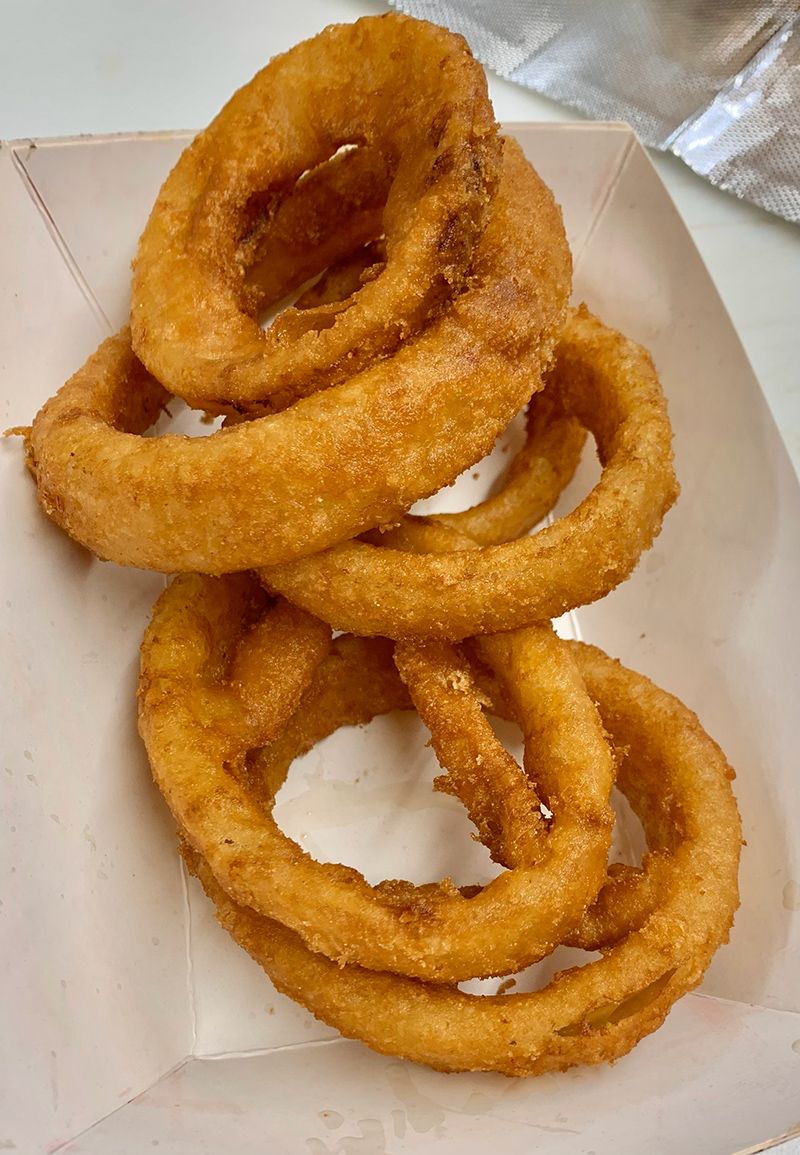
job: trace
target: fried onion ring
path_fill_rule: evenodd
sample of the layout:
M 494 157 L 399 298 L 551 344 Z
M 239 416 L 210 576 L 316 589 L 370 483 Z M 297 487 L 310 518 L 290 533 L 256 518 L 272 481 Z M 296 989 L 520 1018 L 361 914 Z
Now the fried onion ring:
M 160 598 L 142 647 L 140 727 L 156 780 L 182 830 L 237 901 L 250 905 L 294 928 L 312 948 L 339 960 L 445 982 L 510 971 L 544 956 L 580 920 L 604 879 L 612 820 L 608 802 L 615 766 L 595 709 L 568 654 L 548 627 L 535 627 L 506 639 L 487 640 L 484 655 L 505 687 L 524 735 L 526 771 L 534 785 L 541 783 L 553 818 L 544 841 L 537 796 L 522 770 L 506 755 L 480 710 L 463 658 L 449 647 L 405 646 L 396 658 L 415 704 L 432 726 L 434 747 L 443 757 L 445 775 L 438 785 L 461 798 L 479 829 L 494 832 L 500 857 L 510 868 L 469 899 L 448 881 L 417 888 L 401 880 L 372 886 L 352 867 L 317 863 L 279 829 L 264 798 L 248 789 L 252 750 L 271 736 L 237 724 L 223 660 L 237 654 L 236 610 L 228 608 L 226 579 L 178 578 Z M 305 630 L 318 639 L 320 622 L 295 619 L 296 641 L 283 634 L 284 660 L 292 668 L 294 647 L 306 653 Z M 264 627 L 264 662 L 274 671 L 281 661 L 272 649 L 273 630 Z M 182 669 L 180 655 L 185 650 L 191 659 Z M 245 638 L 260 638 L 254 626 Z
M 28 443 L 28 463 L 36 478 L 41 506 L 65 531 L 103 558 L 165 572 L 233 572 L 301 557 L 376 526 L 393 522 L 419 498 L 434 492 L 487 452 L 504 426 L 538 388 L 562 319 L 570 284 L 570 260 L 558 207 L 513 140 L 505 141 L 502 182 L 492 203 L 492 216 L 478 249 L 473 284 L 428 328 L 386 360 L 281 412 L 200 438 L 139 436 L 163 407 L 168 396 L 133 356 L 126 333 L 111 338 L 36 416 Z
M 528 993 L 481 996 L 350 965 L 343 968 L 307 948 L 298 934 L 231 901 L 200 856 L 189 849 L 186 858 L 216 906 L 218 920 L 264 969 L 276 987 L 345 1035 L 360 1039 L 375 1050 L 419 1062 L 444 1071 L 487 1070 L 522 1076 L 611 1061 L 627 1053 L 642 1037 L 658 1028 L 677 999 L 698 985 L 716 949 L 727 940 L 738 901 L 737 873 L 741 841 L 740 821 L 730 785 L 733 773 L 719 748 L 702 729 L 695 715 L 676 699 L 591 647 L 571 642 L 570 648 L 621 757 L 618 783 L 642 821 L 652 851 L 660 863 L 656 901 L 643 916 L 617 928 L 616 941 L 599 960 L 558 973 L 543 989 Z
M 184 152 L 161 190 L 141 239 L 134 267 L 131 319 L 133 348 L 144 364 L 172 392 L 203 408 L 225 401 L 241 405 L 289 390 L 298 397 L 343 380 L 421 329 L 434 311 L 465 287 L 500 170 L 500 151 L 484 73 L 461 37 L 429 23 L 391 13 L 329 28 L 274 59 L 242 88 Z M 302 174 L 329 160 L 342 146 L 355 144 L 384 154 L 392 176 L 382 217 L 387 249 L 384 270 L 347 310 L 323 309 L 319 326 L 287 340 L 279 327 L 263 332 L 249 313 L 246 288 L 247 241 Z M 406 62 L 413 60 L 413 80 Z
M 608 327 L 583 308 L 571 314 L 558 345 L 549 383 L 565 412 L 577 418 L 595 437 L 603 473 L 595 488 L 574 511 L 532 536 L 477 550 L 416 554 L 354 540 L 310 557 L 260 572 L 267 587 L 331 623 L 336 629 L 389 637 L 434 636 L 455 640 L 478 634 L 499 632 L 558 616 L 572 608 L 598 600 L 631 574 L 642 552 L 650 546 L 678 492 L 672 461 L 672 433 L 660 384 L 647 351 Z

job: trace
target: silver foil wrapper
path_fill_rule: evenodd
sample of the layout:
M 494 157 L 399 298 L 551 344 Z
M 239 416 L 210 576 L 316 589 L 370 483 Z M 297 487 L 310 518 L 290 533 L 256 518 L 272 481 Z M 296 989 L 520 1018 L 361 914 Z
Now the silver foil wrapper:
M 446 26 L 464 35 L 477 58 L 496 73 L 600 120 L 624 120 L 633 126 L 644 143 L 677 156 L 713 184 L 793 222 L 800 223 L 800 4 L 787 2 L 757 3 L 741 0 L 567 0 L 391 0 L 399 10 Z

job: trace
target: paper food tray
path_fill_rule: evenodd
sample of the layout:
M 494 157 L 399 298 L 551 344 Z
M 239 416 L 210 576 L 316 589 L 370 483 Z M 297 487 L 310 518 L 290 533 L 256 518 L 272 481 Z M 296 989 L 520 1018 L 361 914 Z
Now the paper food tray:
M 520 1081 L 486 1074 L 443 1076 L 347 1042 L 282 997 L 214 922 L 210 906 L 179 866 L 171 820 L 152 783 L 136 732 L 134 696 L 139 642 L 162 578 L 96 561 L 42 517 L 16 441 L 3 444 L 2 605 L 4 817 L 9 826 L 2 843 L 3 997 L 0 1150 L 138 1155 L 360 1152 L 524 1153 L 733 1153 L 796 1131 L 800 1118 L 800 804 L 796 749 L 800 490 L 756 380 L 695 248 L 640 145 L 625 126 L 513 126 L 513 130 L 562 203 L 575 259 L 575 297 L 651 349 L 663 379 L 673 420 L 682 497 L 631 581 L 574 618 L 579 632 L 691 704 L 738 770 L 736 787 L 747 840 L 741 871 L 742 904 L 729 945 L 720 951 L 699 993 L 680 1001 L 663 1028 L 615 1065 Z M 189 136 L 173 134 L 11 144 L 0 149 L 0 212 L 5 234 L 0 263 L 0 371 L 3 427 L 28 423 L 39 406 L 127 316 L 130 259 L 157 189 Z M 315 855 L 351 862 L 373 879 L 390 875 L 425 880 L 453 871 L 473 881 L 488 862 L 454 800 L 430 792 L 431 758 L 418 722 L 390 718 L 334 736 L 293 770 L 276 812 L 283 827 Z M 487 489 L 491 466 L 456 487 L 462 503 Z

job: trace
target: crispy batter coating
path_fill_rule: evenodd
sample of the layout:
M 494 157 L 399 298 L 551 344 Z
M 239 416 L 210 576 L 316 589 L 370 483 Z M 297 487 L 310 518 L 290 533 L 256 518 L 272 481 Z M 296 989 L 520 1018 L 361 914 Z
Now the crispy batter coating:
M 550 513 L 562 491 L 572 478 L 579 463 L 586 437 L 585 431 L 577 419 L 564 413 L 554 389 L 547 386 L 544 391 L 535 395 L 528 406 L 526 441 L 497 482 L 492 494 L 483 501 L 463 511 L 420 516 L 407 513 L 396 526 L 363 534 L 361 540 L 392 549 L 424 553 L 442 553 L 457 549 L 472 549 L 514 540 L 527 533 Z

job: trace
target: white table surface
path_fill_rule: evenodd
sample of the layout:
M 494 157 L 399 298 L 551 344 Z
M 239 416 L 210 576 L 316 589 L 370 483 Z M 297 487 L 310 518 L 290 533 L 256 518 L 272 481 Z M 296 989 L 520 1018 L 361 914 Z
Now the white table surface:
M 4 0 L 0 4 L 0 139 L 199 127 L 207 123 L 227 97 L 271 57 L 331 22 L 386 11 L 386 3 L 359 0 L 141 0 L 137 4 L 100 0 Z M 673 157 L 652 153 L 656 166 L 686 222 L 741 336 L 799 474 L 800 460 L 800 229 L 711 187 Z M 499 120 L 554 121 L 575 119 L 575 112 L 493 76 L 489 86 Z

